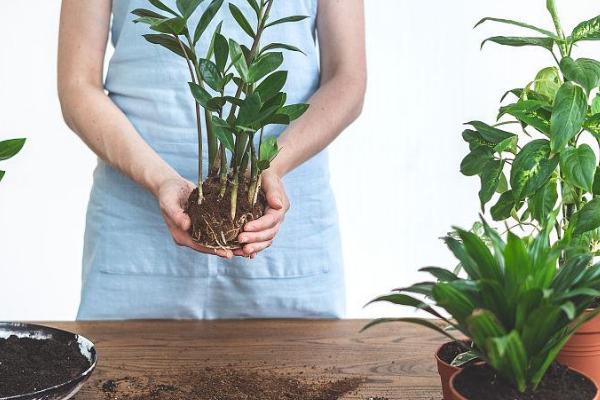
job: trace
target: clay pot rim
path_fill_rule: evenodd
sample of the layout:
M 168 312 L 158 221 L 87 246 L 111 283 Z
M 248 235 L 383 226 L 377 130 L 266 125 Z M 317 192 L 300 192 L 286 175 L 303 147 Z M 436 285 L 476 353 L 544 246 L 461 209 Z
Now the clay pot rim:
M 459 374 L 463 372 L 463 368 L 459 369 L 451 376 L 449 384 L 451 392 L 452 392 L 453 400 L 471 400 L 466 398 L 458 392 L 455 388 L 454 383 L 456 378 Z M 569 366 L 566 366 L 571 370 L 583 376 L 589 380 L 596 388 L 596 396 L 591 400 L 600 400 L 600 388 L 599 383 L 592 379 L 589 375 Z M 475 365 L 478 366 L 485 365 L 483 363 Z

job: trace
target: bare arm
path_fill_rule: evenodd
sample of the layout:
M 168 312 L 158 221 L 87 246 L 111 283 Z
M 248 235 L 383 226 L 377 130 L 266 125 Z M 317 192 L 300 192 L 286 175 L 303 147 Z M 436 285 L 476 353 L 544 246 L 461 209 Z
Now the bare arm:
M 240 235 L 240 242 L 245 243 L 243 254 L 250 255 L 270 246 L 289 207 L 281 179 L 287 173 L 303 163 L 324 149 L 349 125 L 358 117 L 362 109 L 366 85 L 366 64 L 364 10 L 363 0 L 320 0 L 318 4 L 317 30 L 321 54 L 321 86 L 310 100 L 310 108 L 303 116 L 292 124 L 281 136 L 278 142 L 282 150 L 272 164 L 271 168 L 263 174 L 263 185 L 270 207 L 265 216 L 246 225 L 245 232 Z
M 105 93 L 102 79 L 103 67 L 109 31 L 112 0 L 63 0 L 62 4 L 59 41 L 58 68 L 58 90 L 64 118 L 69 127 L 103 160 L 148 190 L 157 197 L 166 223 L 177 244 L 187 246 L 203 252 L 209 251 L 194 243 L 187 232 L 190 222 L 183 210 L 183 202 L 194 186 L 183 178 L 172 168 L 144 141 L 124 114 Z M 221 256 L 231 256 L 222 252 Z

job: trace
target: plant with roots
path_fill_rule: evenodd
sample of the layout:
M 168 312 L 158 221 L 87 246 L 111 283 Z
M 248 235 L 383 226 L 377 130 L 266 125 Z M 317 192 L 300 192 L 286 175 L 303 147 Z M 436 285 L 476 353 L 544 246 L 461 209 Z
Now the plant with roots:
M 198 22 L 193 30 L 189 26 L 190 19 L 199 9 L 204 0 L 176 0 L 177 11 L 159 0 L 147 0 L 159 10 L 137 9 L 132 12 L 137 16 L 134 22 L 147 24 L 155 33 L 143 35 L 148 42 L 164 47 L 184 59 L 190 76 L 189 89 L 195 101 L 196 121 L 199 154 L 197 188 L 190 197 L 186 211 L 192 219 L 192 238 L 208 247 L 219 248 L 238 248 L 237 235 L 245 222 L 260 217 L 264 211 L 264 200 L 261 196 L 261 176 L 279 152 L 276 138 L 263 136 L 267 125 L 287 125 L 302 115 L 308 108 L 307 104 L 286 105 L 287 96 L 283 89 L 288 77 L 287 71 L 279 70 L 285 58 L 281 50 L 302 52 L 291 44 L 261 42 L 264 32 L 282 24 L 303 21 L 307 16 L 290 16 L 271 21 L 270 15 L 276 0 L 246 0 L 252 15 L 247 15 L 233 3 L 228 3 L 229 13 L 248 37 L 247 45 L 227 38 L 222 30 L 222 21 L 211 34 L 210 46 L 206 49 L 198 49 L 198 43 L 223 5 L 223 0 L 212 0 L 201 13 Z M 208 159 L 208 170 L 204 175 L 202 155 L 203 140 L 202 118 L 205 122 Z M 227 213 L 218 212 L 227 206 Z
M 600 145 L 600 95 L 597 90 L 600 83 L 600 62 L 587 58 L 573 59 L 573 51 L 578 43 L 585 41 L 600 40 L 600 16 L 581 23 L 567 36 L 562 27 L 554 0 L 547 0 L 547 7 L 554 25 L 554 32 L 521 22 L 497 18 L 484 18 L 476 26 L 488 21 L 518 26 L 540 34 L 534 37 L 515 37 L 497 36 L 486 39 L 481 46 L 487 42 L 516 47 L 533 46 L 548 50 L 557 64 L 541 69 L 534 79 L 522 88 L 510 90 L 501 100 L 514 96 L 516 100 L 500 108 L 497 122 L 492 126 L 480 121 L 468 122 L 469 128 L 463 132 L 463 138 L 469 144 L 470 152 L 462 161 L 461 172 L 468 176 L 479 176 L 481 181 L 480 200 L 483 208 L 498 193 L 499 197 L 491 208 L 491 215 L 495 221 L 515 220 L 517 225 L 528 225 L 537 228 L 556 207 L 562 210 L 556 219 L 555 230 L 559 239 L 568 235 L 584 249 L 597 251 L 600 240 L 600 171 L 595 153 L 589 143 Z M 510 131 L 510 125 L 518 128 Z
M 22 138 L 17 139 L 12 139 L 0 141 L 0 161 L 8 160 L 18 154 L 24 146 L 26 139 Z M 5 172 L 4 170 L 0 170 L 0 182 L 4 178 Z

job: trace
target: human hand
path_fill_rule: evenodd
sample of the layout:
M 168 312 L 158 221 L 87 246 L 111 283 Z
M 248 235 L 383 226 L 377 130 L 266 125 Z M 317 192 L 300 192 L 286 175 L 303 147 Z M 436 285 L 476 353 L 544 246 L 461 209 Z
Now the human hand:
M 243 247 L 234 251 L 234 255 L 254 258 L 257 253 L 271 246 L 275 237 L 277 234 L 288 210 L 290 205 L 281 177 L 274 172 L 267 170 L 262 173 L 262 189 L 265 194 L 267 202 L 267 207 L 264 215 L 260 218 L 246 224 L 243 228 L 243 232 L 238 236 L 238 240 Z
M 194 184 L 180 177 L 165 180 L 159 187 L 156 196 L 159 202 L 162 215 L 175 243 L 180 246 L 185 246 L 202 253 L 214 255 L 229 259 L 233 257 L 233 253 L 229 250 L 219 249 L 211 249 L 194 242 L 189 232 L 191 225 L 191 220 L 184 210 L 189 196 L 195 188 Z

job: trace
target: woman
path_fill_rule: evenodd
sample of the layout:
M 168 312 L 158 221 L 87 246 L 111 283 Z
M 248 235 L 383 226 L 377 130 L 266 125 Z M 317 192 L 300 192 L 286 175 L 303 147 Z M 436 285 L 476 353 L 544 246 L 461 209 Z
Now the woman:
M 195 160 L 193 101 L 188 93 L 185 64 L 175 55 L 142 39 L 148 27 L 132 23 L 132 9 L 151 7 L 147 0 L 63 0 L 60 31 L 58 86 L 65 121 L 99 157 L 88 208 L 83 261 L 82 296 L 78 319 L 172 318 L 341 317 L 344 307 L 343 274 L 335 205 L 328 178 L 327 146 L 360 114 L 365 88 L 364 16 L 362 0 L 275 0 L 271 13 L 274 20 L 289 15 L 310 15 L 305 21 L 270 29 L 263 41 L 293 43 L 307 54 L 287 52 L 283 69 L 289 70 L 288 103 L 310 102 L 311 107 L 304 116 L 282 132 L 273 129 L 267 134 L 279 134 L 278 143 L 283 150 L 262 178 L 269 208 L 263 217 L 246 225 L 239 238 L 244 248 L 234 252 L 208 250 L 193 242 L 187 232 L 191 223 L 181 207 L 193 188 Z M 244 43 L 244 35 L 224 5 L 213 21 L 209 31 L 220 21 L 224 21 L 223 33 Z M 109 30 L 115 47 L 105 82 L 101 81 Z M 252 12 L 247 0 L 234 1 L 248 15 Z M 206 35 L 197 48 L 207 48 L 211 35 Z M 175 0 L 164 0 L 165 4 L 175 8 Z M 315 32 L 318 36 L 320 55 L 315 44 Z

